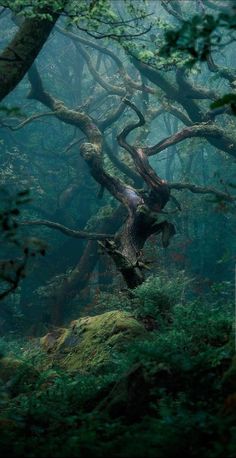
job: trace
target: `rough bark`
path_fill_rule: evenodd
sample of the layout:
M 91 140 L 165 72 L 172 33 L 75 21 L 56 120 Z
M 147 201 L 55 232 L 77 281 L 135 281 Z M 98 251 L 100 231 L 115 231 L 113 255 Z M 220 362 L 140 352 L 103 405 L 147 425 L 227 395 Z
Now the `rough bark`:
M 132 131 L 144 125 L 145 120 L 142 114 L 134 104 L 127 99 L 123 99 L 122 111 L 119 106 L 114 112 L 122 112 L 125 104 L 132 108 L 139 118 L 138 122 L 133 122 L 127 125 L 117 137 L 119 145 L 127 151 L 132 158 L 138 174 L 146 184 L 149 189 L 145 192 L 138 190 L 107 172 L 103 163 L 103 133 L 101 126 L 112 124 L 118 115 L 112 115 L 108 114 L 106 118 L 96 123 L 89 115 L 81 111 L 68 109 L 64 103 L 45 91 L 39 74 L 35 66 L 30 69 L 29 76 L 31 87 L 30 98 L 34 98 L 50 108 L 58 119 L 79 128 L 87 136 L 87 142 L 83 142 L 80 146 L 80 154 L 88 165 L 91 175 L 101 186 L 109 191 L 127 210 L 128 215 L 124 224 L 111 242 L 107 237 L 104 242 L 100 242 L 105 250 L 113 259 L 117 268 L 122 274 L 128 286 L 132 289 L 142 282 L 144 278 L 143 273 L 144 265 L 141 259 L 141 251 L 146 241 L 152 234 L 161 232 L 163 246 L 168 246 L 170 238 L 175 234 L 174 226 L 166 221 L 159 223 L 158 217 L 169 200 L 171 187 L 160 178 L 148 162 L 148 156 L 154 154 L 184 139 L 199 136 L 210 138 L 212 142 L 223 142 L 232 155 L 233 144 L 229 143 L 233 140 L 227 137 L 224 131 L 212 122 L 202 122 L 204 114 L 196 103 L 188 97 L 192 88 L 186 80 L 184 75 L 179 73 L 176 84 L 169 83 L 160 73 L 144 64 L 145 72 L 151 72 L 156 78 L 156 74 L 163 90 L 169 91 L 168 96 L 175 98 L 179 101 L 183 99 L 182 105 L 188 114 L 187 123 L 201 121 L 185 128 L 152 147 L 142 148 L 130 145 L 126 139 Z M 182 83 L 188 95 L 183 97 L 180 88 Z M 195 185 L 187 187 L 194 192 L 200 192 Z M 70 286 L 74 283 L 71 279 Z M 191 96 L 196 97 L 195 92 Z M 210 93 L 206 96 L 210 98 Z
M 31 83 L 30 97 L 39 101 L 51 109 L 57 118 L 69 124 L 77 126 L 86 136 L 89 142 L 83 142 L 80 147 L 80 153 L 89 167 L 91 175 L 102 187 L 107 189 L 117 200 L 127 208 L 128 216 L 124 225 L 115 238 L 114 245 L 107 240 L 103 245 L 115 261 L 117 268 L 122 274 L 129 287 L 135 287 L 143 281 L 143 266 L 140 260 L 140 252 L 149 236 L 161 229 L 172 234 L 174 231 L 170 224 L 168 229 L 168 224 L 159 226 L 156 221 L 157 213 L 165 206 L 169 199 L 169 193 L 168 188 L 156 174 L 149 164 L 146 156 L 141 149 L 136 149 L 127 144 L 125 140 L 128 134 L 136 128 L 143 125 L 145 121 L 139 110 L 127 99 L 122 101 L 134 109 L 139 117 L 139 122 L 128 125 L 118 137 L 120 145 L 126 148 L 131 155 L 134 161 L 139 174 L 146 182 L 150 190 L 149 196 L 144 196 L 133 187 L 124 183 L 119 179 L 111 175 L 104 169 L 102 156 L 103 140 L 102 133 L 98 125 L 86 113 L 69 109 L 61 102 L 45 91 L 39 73 L 34 65 L 29 72 L 29 79 Z
M 226 134 L 223 129 L 215 124 L 210 122 L 206 122 L 183 128 L 182 130 L 162 140 L 157 144 L 152 147 L 145 148 L 145 153 L 149 156 L 154 155 L 164 150 L 169 147 L 178 143 L 186 139 L 194 137 L 206 138 L 208 140 L 218 148 L 222 148 L 231 155 L 236 156 L 236 141 Z
M 36 17 L 32 18 L 26 18 L 7 47 L 6 47 L 0 55 L 0 100 L 7 96 L 15 87 L 20 82 L 31 66 L 39 53 L 44 44 L 47 40 L 58 18 L 58 14 L 54 13 L 51 15 L 51 19 L 42 19 Z

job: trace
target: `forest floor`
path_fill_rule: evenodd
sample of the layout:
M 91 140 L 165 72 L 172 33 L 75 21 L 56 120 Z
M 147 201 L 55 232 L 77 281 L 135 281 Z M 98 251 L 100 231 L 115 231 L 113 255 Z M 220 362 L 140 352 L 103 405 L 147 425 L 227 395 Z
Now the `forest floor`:
M 159 287 L 156 279 L 151 279 L 138 288 L 133 297 L 126 298 L 126 305 L 107 293 L 107 310 L 97 315 L 74 320 L 68 327 L 55 329 L 41 338 L 17 340 L 2 339 L 3 350 L 0 361 L 1 395 L 0 432 L 1 452 L 13 456 L 39 457 L 43 456 L 58 457 L 74 456 L 115 457 L 175 457 L 177 449 L 179 454 L 190 457 L 236 457 L 236 361 L 232 328 L 233 307 L 231 303 L 205 302 L 196 300 L 181 302 Z

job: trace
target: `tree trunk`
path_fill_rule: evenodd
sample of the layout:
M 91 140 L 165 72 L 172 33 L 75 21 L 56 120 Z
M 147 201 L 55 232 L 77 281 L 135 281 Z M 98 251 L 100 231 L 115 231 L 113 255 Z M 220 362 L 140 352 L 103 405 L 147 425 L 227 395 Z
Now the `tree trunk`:
M 51 19 L 40 19 L 40 17 L 26 18 L 7 47 L 3 51 L 0 55 L 0 101 L 9 94 L 22 79 L 33 63 L 50 34 L 59 15 L 55 13 L 51 14 Z

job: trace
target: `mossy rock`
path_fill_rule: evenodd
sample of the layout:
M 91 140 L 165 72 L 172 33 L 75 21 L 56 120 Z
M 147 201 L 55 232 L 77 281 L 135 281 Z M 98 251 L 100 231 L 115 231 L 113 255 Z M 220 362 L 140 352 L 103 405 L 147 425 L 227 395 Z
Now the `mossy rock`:
M 113 365 L 119 363 L 119 353 L 124 353 L 129 343 L 135 339 L 144 337 L 147 333 L 143 325 L 136 320 L 130 313 L 123 311 L 112 311 L 96 316 L 83 318 L 73 321 L 68 329 L 57 330 L 56 333 L 50 333 L 41 339 L 41 343 L 44 349 L 50 354 L 54 364 L 68 371 L 93 372 L 97 373 L 101 370 L 112 369 Z

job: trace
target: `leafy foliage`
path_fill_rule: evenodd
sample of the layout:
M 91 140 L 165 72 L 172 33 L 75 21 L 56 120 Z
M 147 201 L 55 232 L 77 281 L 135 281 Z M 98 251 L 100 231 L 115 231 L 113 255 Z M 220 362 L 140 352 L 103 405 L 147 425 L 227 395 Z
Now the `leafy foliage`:
M 224 40 L 224 36 L 221 32 L 223 30 L 235 31 L 236 25 L 235 15 L 230 12 L 228 13 L 221 13 L 216 16 L 209 14 L 193 16 L 189 21 L 183 21 L 183 25 L 177 30 L 169 30 L 165 32 L 165 38 L 166 42 L 162 48 L 159 54 L 167 56 L 176 51 L 189 53 L 191 57 L 191 62 L 192 64 L 199 60 L 205 61 L 209 56 L 210 53 L 216 48 L 218 49 L 221 45 L 225 45 Z
M 221 98 L 211 104 L 211 108 L 214 109 L 226 106 L 229 105 L 234 115 L 236 115 L 236 94 L 230 93 L 228 94 L 226 94 Z
M 3 299 L 16 289 L 21 279 L 25 277 L 26 269 L 29 259 L 37 254 L 45 255 L 45 247 L 39 239 L 33 238 L 24 239 L 19 234 L 19 224 L 17 220 L 19 218 L 21 205 L 23 205 L 29 202 L 29 190 L 18 191 L 15 196 L 5 188 L 1 188 L 0 193 L 2 195 L 0 213 L 0 239 L 1 249 L 0 272 L 0 278 L 1 282 L 0 287 L 0 300 Z M 9 259 L 4 259 L 4 256 L 9 256 Z

